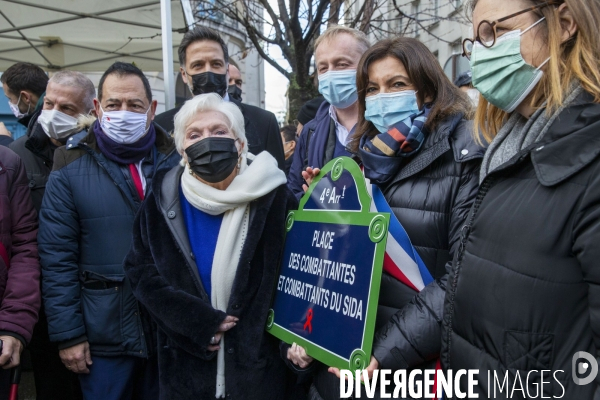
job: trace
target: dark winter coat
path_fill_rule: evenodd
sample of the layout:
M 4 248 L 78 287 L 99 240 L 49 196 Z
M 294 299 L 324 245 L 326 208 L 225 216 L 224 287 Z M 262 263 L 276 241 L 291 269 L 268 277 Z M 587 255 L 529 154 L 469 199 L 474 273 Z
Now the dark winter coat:
M 66 348 L 87 340 L 93 355 L 130 355 L 145 357 L 147 353 L 138 304 L 124 275 L 122 263 L 130 247 L 134 217 L 141 204 L 128 167 L 111 161 L 99 151 L 93 127 L 70 138 L 67 145 L 56 150 L 53 169 L 47 184 L 40 215 L 39 247 L 43 273 L 42 286 L 50 340 L 59 343 L 59 348 Z M 157 126 L 155 147 L 143 161 L 142 168 L 148 188 L 156 171 L 176 165 L 180 159 L 172 140 Z
M 183 168 L 178 167 L 158 176 L 153 185 L 153 189 L 136 219 L 132 247 L 125 261 L 125 269 L 135 295 L 152 317 L 158 327 L 157 334 L 161 399 L 210 399 L 215 397 L 217 364 L 215 352 L 209 352 L 207 348 L 219 325 L 228 314 L 239 318 L 237 325 L 225 334 L 225 375 L 227 399 L 252 400 L 278 400 L 287 399 L 286 387 L 291 376 L 278 353 L 278 340 L 265 331 L 267 315 L 275 288 L 284 241 L 284 223 L 287 209 L 298 208 L 295 200 L 284 185 L 251 203 L 249 229 L 243 248 L 226 313 L 213 308 L 202 284 L 190 245 L 179 199 L 180 180 Z
M 33 113 L 20 119 L 19 122 L 27 127 L 26 134 L 8 145 L 24 162 L 32 198 L 35 209 L 39 212 L 48 177 L 52 169 L 53 155 L 56 148 L 37 121 L 42 111 L 45 96 L 45 92 L 40 98 Z
M 433 133 L 429 134 L 419 152 L 397 171 L 394 177 L 382 187 L 385 198 L 396 216 L 406 231 L 413 245 L 436 282 L 416 299 L 417 303 L 433 295 L 429 300 L 437 303 L 437 307 L 432 307 L 433 315 L 425 311 L 426 316 L 439 320 L 444 294 L 444 281 L 439 281 L 449 270 L 453 254 L 458 247 L 461 228 L 472 205 L 478 186 L 480 166 L 485 149 L 473 142 L 472 133 L 472 123 L 457 115 L 441 122 Z M 382 280 L 379 305 L 378 328 L 387 321 L 414 296 L 415 292 L 385 273 Z M 401 322 L 395 317 L 389 334 L 382 333 L 377 339 L 377 356 L 384 357 L 378 352 L 393 349 L 384 337 L 400 334 L 407 343 L 419 348 L 404 324 L 415 326 L 414 321 Z M 361 151 L 360 157 L 371 157 L 370 165 L 391 165 L 390 158 Z M 410 360 L 410 366 L 428 359 Z M 377 173 L 364 172 L 369 178 Z M 439 354 L 439 339 L 436 348 Z M 403 314 L 407 317 L 408 308 Z M 411 307 L 413 312 L 419 308 Z
M 19 155 L 24 162 L 34 207 L 39 212 L 49 175 L 52 170 L 54 150 L 58 147 L 51 142 L 49 137 L 45 133 L 40 125 L 34 122 L 25 135 L 11 143 L 9 147 Z
M 257 155 L 263 151 L 268 151 L 277 161 L 279 168 L 283 170 L 285 166 L 285 161 L 282 141 L 278 123 L 274 114 L 264 109 L 246 104 L 230 97 L 230 101 L 239 107 L 244 117 L 245 133 L 248 143 L 248 151 L 253 154 Z M 179 106 L 155 116 L 154 122 L 156 123 L 168 132 L 172 132 L 174 128 L 174 117 L 182 106 Z
M 302 187 L 305 182 L 302 176 L 302 172 L 308 167 L 317 168 L 321 168 L 334 158 L 334 154 L 337 140 L 335 121 L 330 117 L 329 113 L 330 105 L 327 101 L 323 101 L 319 107 L 315 118 L 304 125 L 296 146 L 291 167 L 288 174 L 288 187 L 299 200 L 304 194 Z M 345 155 L 350 157 L 353 156 L 349 153 Z
M 2 300 L 0 306 L 0 335 L 8 335 L 18 338 L 25 344 L 31 339 L 33 329 L 37 321 L 41 298 L 39 281 L 40 277 L 40 269 L 36 237 L 38 230 L 37 216 L 31 200 L 26 173 L 23 163 L 14 152 L 5 147 L 0 147 L 0 245 L 5 249 L 10 265 L 7 265 L 3 257 L 0 257 L 0 296 Z
M 479 369 L 481 378 L 475 392 L 487 398 L 487 373 L 494 370 L 502 380 L 507 370 L 511 388 L 518 371 L 523 385 L 534 395 L 540 376 L 535 372 L 526 385 L 527 370 L 564 370 L 555 375 L 560 384 L 547 373 L 544 377 L 544 397 L 561 396 L 564 388 L 564 399 L 600 399 L 600 376 L 589 385 L 575 385 L 572 378 L 572 358 L 577 351 L 589 352 L 598 360 L 600 353 L 600 107 L 589 94 L 583 93 L 559 115 L 541 141 L 522 151 L 487 177 L 481 186 L 473 209 L 462 231 L 461 245 L 450 274 L 444 313 L 442 362 L 445 369 Z M 505 393 L 497 393 L 498 398 L 509 398 Z M 519 391 L 513 398 L 522 398 Z

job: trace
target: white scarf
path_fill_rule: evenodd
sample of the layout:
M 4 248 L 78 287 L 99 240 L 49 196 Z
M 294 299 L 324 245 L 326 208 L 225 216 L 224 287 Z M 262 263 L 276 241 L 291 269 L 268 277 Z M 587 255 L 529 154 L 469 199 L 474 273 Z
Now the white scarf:
M 285 174 L 278 168 L 276 160 L 267 152 L 262 152 L 254 158 L 250 153 L 248 157 L 253 161 L 249 166 L 247 162 L 247 154 L 243 153 L 239 174 L 235 177 L 227 189 L 221 190 L 212 187 L 200 181 L 190 174 L 190 170 L 187 164 L 181 178 L 182 191 L 188 202 L 198 209 L 211 215 L 224 214 L 216 245 L 211 274 L 211 303 L 214 308 L 226 312 L 242 249 L 248 230 L 250 202 L 269 193 L 287 181 Z M 216 394 L 217 398 L 225 397 L 225 363 L 224 359 L 225 339 L 223 335 L 217 357 L 217 379 Z

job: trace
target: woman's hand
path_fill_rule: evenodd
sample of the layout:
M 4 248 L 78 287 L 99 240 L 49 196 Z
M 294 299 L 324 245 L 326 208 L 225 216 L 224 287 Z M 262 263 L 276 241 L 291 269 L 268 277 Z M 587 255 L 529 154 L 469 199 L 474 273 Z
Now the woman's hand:
M 375 357 L 371 356 L 371 360 L 369 365 L 366 369 L 369 379 L 371 379 L 373 375 L 374 370 L 378 369 L 379 365 L 377 359 L 376 361 Z M 327 371 L 335 375 L 339 378 L 340 378 L 340 371 L 339 369 L 334 367 L 330 367 Z M 361 380 L 363 380 L 363 376 L 361 373 Z
M 294 342 L 287 352 L 287 358 L 294 364 L 301 368 L 305 368 L 309 366 L 313 362 L 313 358 L 307 355 L 305 350 L 303 347 L 299 346 Z
M 306 182 L 307 183 L 302 185 L 302 187 L 305 193 L 307 191 L 314 178 L 320 173 L 320 169 L 319 168 L 315 168 L 307 167 L 305 171 L 302 172 L 302 177 Z
M 211 342 L 207 349 L 210 351 L 218 351 L 220 348 L 219 344 L 224 333 L 225 332 L 233 328 L 239 320 L 239 318 L 232 316 L 228 315 L 219 326 L 218 330 L 211 340 Z

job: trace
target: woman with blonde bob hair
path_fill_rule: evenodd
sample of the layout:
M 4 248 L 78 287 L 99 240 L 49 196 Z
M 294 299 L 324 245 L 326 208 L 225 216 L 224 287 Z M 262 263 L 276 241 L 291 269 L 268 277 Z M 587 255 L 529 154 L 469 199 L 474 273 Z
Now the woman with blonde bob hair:
M 600 381 L 585 371 L 584 363 L 577 361 L 581 354 L 588 356 L 587 366 L 594 366 L 599 355 L 600 339 L 600 43 L 600 0 L 569 0 L 559 1 L 517 0 L 513 1 L 477 0 L 472 2 L 474 37 L 464 41 L 465 55 L 470 58 L 474 85 L 483 95 L 477 110 L 476 129 L 478 139 L 489 143 L 480 174 L 480 189 L 466 224 L 461 230 L 461 246 L 455 258 L 446 294 L 442 336 L 443 340 L 442 365 L 446 370 L 478 369 L 480 378 L 475 392 L 480 398 L 493 396 L 485 377 L 498 377 L 507 387 L 541 398 L 587 399 L 600 398 Z M 510 394 L 498 388 L 501 398 L 511 398 Z M 468 384 L 465 379 L 460 386 L 465 391 Z
M 285 173 L 278 169 L 276 160 L 266 151 L 254 156 L 248 153 L 242 113 L 235 105 L 225 101 L 215 93 L 199 95 L 186 102 L 175 118 L 174 139 L 182 160 L 180 165 L 155 177 L 152 187 L 136 219 L 132 247 L 125 261 L 125 270 L 135 295 L 146 311 L 155 327 L 159 365 L 160 399 L 205 399 L 226 398 L 272 400 L 287 398 L 288 370 L 279 356 L 278 340 L 265 332 L 264 328 L 278 274 L 279 258 L 283 247 L 284 225 L 287 210 L 296 207 L 296 200 L 287 189 Z

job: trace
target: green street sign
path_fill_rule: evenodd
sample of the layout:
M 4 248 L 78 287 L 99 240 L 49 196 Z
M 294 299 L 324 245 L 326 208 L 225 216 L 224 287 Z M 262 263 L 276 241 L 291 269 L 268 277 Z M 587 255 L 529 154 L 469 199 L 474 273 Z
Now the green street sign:
M 267 321 L 267 331 L 287 343 L 295 342 L 306 349 L 307 354 L 329 366 L 350 370 L 363 369 L 369 364 L 372 348 L 383 263 L 390 217 L 388 213 L 371 212 L 371 199 L 361 170 L 353 160 L 347 157 L 340 157 L 326 164 L 300 201 L 299 209 L 289 213 L 286 223 L 287 233 L 276 293 Z

